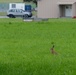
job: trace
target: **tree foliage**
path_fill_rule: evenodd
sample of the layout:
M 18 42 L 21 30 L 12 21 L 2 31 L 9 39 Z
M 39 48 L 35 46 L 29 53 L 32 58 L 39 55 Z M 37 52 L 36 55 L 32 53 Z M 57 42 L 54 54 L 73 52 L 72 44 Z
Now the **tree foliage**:
M 23 0 L 23 2 L 32 2 L 36 4 L 37 7 L 37 0 Z

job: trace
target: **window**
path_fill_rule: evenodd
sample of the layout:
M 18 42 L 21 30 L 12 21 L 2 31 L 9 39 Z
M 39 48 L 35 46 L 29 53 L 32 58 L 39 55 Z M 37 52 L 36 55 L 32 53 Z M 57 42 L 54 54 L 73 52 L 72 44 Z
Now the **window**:
M 20 9 L 16 9 L 16 12 L 20 13 L 21 12 Z
M 66 9 L 72 9 L 72 7 L 73 6 L 70 5 L 66 6 Z
M 14 11 L 16 10 L 13 9 L 9 10 L 9 12 L 16 12 Z
M 66 10 L 67 9 L 70 7 L 66 6 Z
M 16 8 L 16 4 L 12 4 L 12 8 Z

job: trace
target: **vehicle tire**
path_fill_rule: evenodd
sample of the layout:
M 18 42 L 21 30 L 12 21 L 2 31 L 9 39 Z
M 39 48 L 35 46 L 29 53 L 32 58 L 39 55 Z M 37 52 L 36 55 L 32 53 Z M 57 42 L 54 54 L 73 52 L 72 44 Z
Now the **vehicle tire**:
M 24 17 L 22 18 L 27 19 L 28 18 L 28 14 L 26 14 L 22 16 Z
M 15 16 L 11 14 L 9 14 L 10 19 L 11 18 L 15 18 Z

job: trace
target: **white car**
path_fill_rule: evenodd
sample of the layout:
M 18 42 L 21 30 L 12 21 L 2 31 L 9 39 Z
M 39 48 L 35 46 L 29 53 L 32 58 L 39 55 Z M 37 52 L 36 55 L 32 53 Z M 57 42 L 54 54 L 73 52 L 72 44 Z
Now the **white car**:
M 20 17 L 26 18 L 31 17 L 32 17 L 32 13 L 27 11 L 25 11 L 21 9 L 11 9 L 7 11 L 7 16 L 11 18 Z

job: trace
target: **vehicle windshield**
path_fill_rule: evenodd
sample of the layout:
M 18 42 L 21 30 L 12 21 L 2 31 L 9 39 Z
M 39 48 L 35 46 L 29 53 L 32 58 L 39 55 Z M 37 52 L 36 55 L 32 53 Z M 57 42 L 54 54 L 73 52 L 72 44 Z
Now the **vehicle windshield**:
M 21 9 L 22 13 L 23 12 L 25 11 Z

